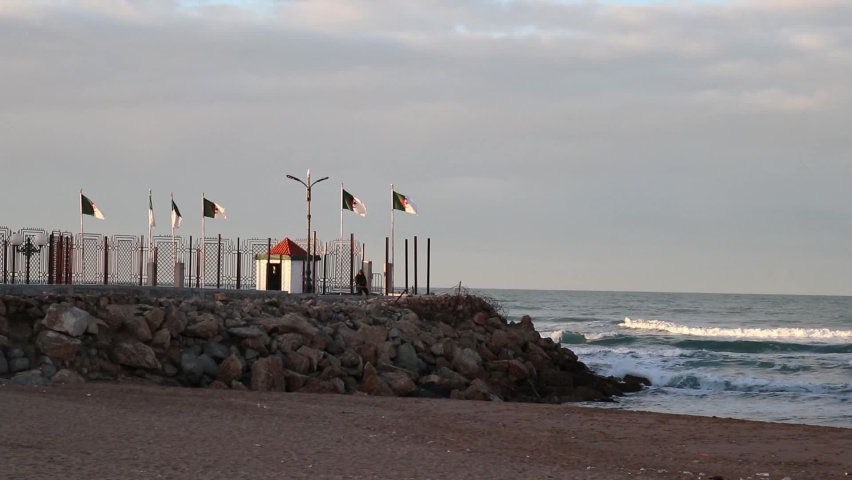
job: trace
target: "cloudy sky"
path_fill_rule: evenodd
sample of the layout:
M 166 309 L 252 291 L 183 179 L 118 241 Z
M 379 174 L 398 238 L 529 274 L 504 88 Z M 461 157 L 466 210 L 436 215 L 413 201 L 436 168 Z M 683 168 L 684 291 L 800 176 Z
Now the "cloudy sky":
M 402 260 L 402 238 L 433 238 L 433 285 L 551 289 L 836 294 L 852 294 L 852 4 L 849 0 L 629 1 L 490 0 L 296 1 L 246 0 L 1 0 L 0 15 L 0 226 L 79 230 L 78 189 L 83 188 L 107 216 L 107 221 L 87 220 L 87 232 L 144 234 L 147 227 L 147 189 L 154 189 L 160 234 L 168 234 L 168 194 L 173 191 L 185 217 L 182 235 L 200 235 L 200 193 L 226 207 L 228 220 L 208 221 L 207 233 L 231 237 L 304 236 L 304 189 L 284 175 L 331 176 L 314 190 L 314 224 L 321 239 L 338 235 L 340 181 L 369 207 L 366 219 L 347 212 L 346 228 L 365 242 L 368 256 L 381 263 L 385 236 L 390 236 L 390 183 L 417 203 L 421 215 L 396 214 L 397 259 Z

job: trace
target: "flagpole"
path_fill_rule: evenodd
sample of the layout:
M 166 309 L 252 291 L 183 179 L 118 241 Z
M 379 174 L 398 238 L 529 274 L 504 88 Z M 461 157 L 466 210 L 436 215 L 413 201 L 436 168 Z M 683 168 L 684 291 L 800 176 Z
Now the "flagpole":
M 176 244 L 174 220 L 174 213 L 172 209 L 172 213 L 169 218 L 172 218 L 171 225 L 172 223 L 171 232 L 172 236 L 173 256 L 173 263 L 176 267 L 177 263 L 177 259 Z M 174 209 L 173 193 L 172 191 L 170 196 L 172 204 L 170 208 Z
M 395 236 L 394 215 L 394 191 L 393 184 L 391 184 L 391 221 L 392 230 L 391 235 L 391 277 L 393 280 L 393 272 L 395 269 L 395 261 L 394 258 L 395 248 L 394 234 Z
M 206 248 L 205 225 L 205 213 L 204 209 L 205 203 L 205 194 L 203 191 L 202 196 L 202 222 L 201 245 L 201 261 L 199 267 L 199 283 L 201 288 L 205 287 L 204 286 L 204 272 L 206 264 Z
M 84 242 L 83 238 L 84 232 L 84 219 L 82 206 L 83 196 L 83 190 L 81 187 L 80 192 L 80 254 L 81 276 L 81 284 L 85 284 L 85 269 L 84 246 Z
M 339 203 L 340 211 L 340 232 L 339 239 L 341 239 L 342 241 L 344 229 L 343 222 L 344 224 L 343 213 L 343 194 L 344 186 L 343 182 L 341 182 L 340 191 L 340 205 Z

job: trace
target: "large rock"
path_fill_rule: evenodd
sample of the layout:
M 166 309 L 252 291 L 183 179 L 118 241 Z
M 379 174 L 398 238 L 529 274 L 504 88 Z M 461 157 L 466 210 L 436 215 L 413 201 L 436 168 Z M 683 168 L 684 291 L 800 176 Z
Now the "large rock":
M 210 339 L 217 335 L 219 330 L 219 322 L 218 318 L 211 314 L 207 313 L 199 316 L 195 322 L 187 326 L 183 333 L 186 336 L 204 339 Z
M 371 363 L 367 363 L 364 367 L 361 383 L 359 387 L 360 391 L 371 395 L 379 386 L 380 380 L 377 372 Z
M 124 341 L 115 346 L 113 350 L 113 355 L 117 363 L 130 367 L 140 368 L 154 370 L 159 370 L 161 365 L 152 349 L 143 343 L 136 341 Z
M 226 346 L 220 343 L 212 341 L 209 341 L 204 344 L 203 351 L 204 353 L 213 359 L 220 362 L 227 358 L 231 354 L 230 349 Z
M 298 333 L 304 335 L 309 338 L 315 336 L 318 329 L 303 317 L 297 314 L 291 313 L 281 318 L 265 318 L 258 321 L 256 324 L 268 334 L 277 333 Z
M 489 366 L 491 370 L 505 372 L 508 379 L 512 382 L 516 382 L 526 380 L 530 375 L 529 369 L 523 363 L 518 360 L 498 360 L 490 362 Z
M 414 347 L 410 344 L 406 343 L 398 347 L 396 357 L 393 363 L 398 367 L 407 370 L 411 372 L 418 373 L 420 369 L 420 361 Z
M 94 335 L 98 335 L 101 327 L 109 328 L 108 324 L 99 318 L 90 315 L 88 318 L 88 323 L 86 333 Z
M 211 357 L 206 354 L 203 354 L 198 357 L 198 361 L 201 363 L 203 370 L 203 374 L 211 378 L 216 378 L 219 371 L 219 367 L 215 361 Z
M 156 309 L 149 310 L 144 313 L 144 317 L 148 325 L 150 331 L 154 332 L 158 330 L 165 320 L 165 312 L 158 308 L 154 308 Z
M 519 333 L 509 330 L 496 330 L 491 336 L 489 346 L 492 352 L 496 354 L 500 352 L 501 349 L 506 348 L 515 351 L 519 351 L 523 348 L 525 341 L 524 336 Z
M 337 332 L 344 345 L 348 349 L 353 349 L 358 347 L 364 343 L 364 339 L 361 333 L 358 332 L 343 325 Z
M 82 342 L 78 339 L 50 330 L 43 330 L 37 337 L 35 342 L 38 349 L 45 355 L 53 359 L 63 360 L 69 362 L 74 361 L 82 346 Z
M 466 400 L 491 401 L 503 401 L 500 397 L 492 392 L 487 383 L 479 379 L 475 379 L 467 389 L 461 392 L 457 391 L 453 392 L 453 398 L 458 398 Z
M 257 391 L 286 391 L 286 383 L 284 366 L 282 360 L 276 356 L 269 356 L 256 361 L 252 366 L 251 389 Z
M 250 326 L 246 327 L 238 327 L 229 329 L 228 333 L 239 338 L 246 339 L 252 339 L 259 338 L 263 344 L 268 344 L 270 339 L 268 335 L 264 331 L 259 328 L 255 326 Z
M 311 370 L 311 364 L 310 360 L 301 354 L 297 352 L 289 351 L 286 355 L 288 366 L 289 369 L 299 374 L 304 375 L 308 374 Z
M 345 383 L 339 378 L 334 378 L 327 381 L 323 381 L 316 378 L 310 378 L 300 392 L 309 393 L 322 393 L 345 394 Z
M 322 355 L 321 351 L 307 346 L 303 346 L 298 349 L 297 353 L 300 354 L 309 360 L 310 364 L 310 372 L 317 370 L 318 365 L 320 361 Z
M 401 396 L 409 396 L 417 390 L 417 385 L 408 375 L 398 372 L 390 372 L 381 374 L 381 378 L 389 385 L 396 395 Z
M 8 321 L 4 315 L 0 314 L 0 335 L 1 335 L 5 336 L 9 334 L 9 326 Z
M 66 303 L 50 305 L 42 322 L 45 327 L 54 331 L 76 337 L 82 336 L 86 331 L 89 325 L 89 314 L 85 311 Z
M 358 331 L 362 337 L 365 344 L 377 346 L 385 342 L 388 336 L 388 328 L 381 326 L 363 326 Z
M 479 377 L 483 373 L 482 360 L 479 354 L 475 351 L 468 348 L 457 349 L 453 358 L 453 368 L 459 373 L 471 379 Z
M 47 386 L 50 384 L 49 380 L 43 377 L 40 370 L 36 369 L 37 370 L 30 370 L 19 373 L 9 380 L 9 385 L 30 386 Z
M 284 375 L 285 375 L 286 391 L 289 392 L 296 392 L 300 391 L 307 382 L 309 377 L 297 373 L 290 370 L 285 370 Z
M 295 333 L 287 333 L 285 334 L 279 335 L 276 341 L 277 349 L 283 353 L 294 352 L 296 351 L 305 344 L 305 338 L 301 334 Z
M 234 380 L 239 380 L 242 376 L 242 364 L 237 356 L 232 354 L 226 358 L 219 366 L 219 372 L 217 378 L 217 380 L 221 381 L 229 386 Z
M 169 332 L 172 338 L 176 338 L 184 332 L 187 326 L 187 318 L 184 312 L 177 310 L 172 310 L 167 313 L 164 325 Z
M 124 326 L 133 337 L 138 340 L 146 343 L 151 341 L 153 337 L 148 323 L 143 316 L 133 316 L 125 319 Z
M 76 384 L 85 383 L 85 379 L 75 371 L 68 369 L 61 369 L 51 379 L 53 384 Z
M 0 351 L 0 375 L 3 375 L 9 372 L 9 366 L 7 361 L 4 355 Z
M 152 346 L 165 350 L 169 348 L 171 341 L 171 335 L 167 329 L 161 329 L 156 332 L 153 336 L 151 343 Z
M 10 360 L 9 361 L 9 370 L 11 373 L 27 371 L 30 367 L 30 363 L 28 358 L 15 358 Z M 37 371 L 41 374 L 41 370 L 32 370 Z
M 180 363 L 181 371 L 187 380 L 193 383 L 198 383 L 201 379 L 204 373 L 204 366 L 198 357 L 197 357 L 191 353 L 183 353 L 181 356 Z

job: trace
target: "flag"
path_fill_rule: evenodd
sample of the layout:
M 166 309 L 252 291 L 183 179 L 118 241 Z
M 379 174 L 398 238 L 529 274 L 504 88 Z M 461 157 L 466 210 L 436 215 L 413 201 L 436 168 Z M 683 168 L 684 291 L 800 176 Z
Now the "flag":
M 355 197 L 345 190 L 343 190 L 343 201 L 342 208 L 348 210 L 352 211 L 363 217 L 366 216 L 367 211 L 365 206 L 361 200 Z
M 87 215 L 93 216 L 98 219 L 102 220 L 106 219 L 102 213 L 94 203 L 84 195 L 80 192 L 81 200 L 81 210 L 82 214 Z
M 154 214 L 152 202 L 151 193 L 149 189 L 149 213 L 148 211 L 149 228 L 157 227 L 156 226 L 155 218 Z
M 173 199 L 170 205 L 172 205 L 171 210 L 171 219 L 173 228 L 179 228 L 182 220 L 182 217 L 178 208 Z
M 417 215 L 416 207 L 411 199 L 395 191 L 393 193 L 393 209 L 405 211 L 405 212 Z
M 225 213 L 225 209 L 219 205 L 209 200 L 204 199 L 203 216 L 206 217 L 219 219 L 218 218 L 226 219 Z

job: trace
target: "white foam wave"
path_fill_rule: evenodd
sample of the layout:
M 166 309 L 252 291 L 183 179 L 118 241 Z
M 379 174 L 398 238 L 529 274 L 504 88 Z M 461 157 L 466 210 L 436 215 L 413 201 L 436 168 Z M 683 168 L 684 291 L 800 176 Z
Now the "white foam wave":
M 619 324 L 620 327 L 639 330 L 661 331 L 673 334 L 706 337 L 760 338 L 761 339 L 808 339 L 831 340 L 852 340 L 852 331 L 823 329 L 787 328 L 762 329 L 756 328 L 728 328 L 706 327 L 692 327 L 671 322 L 656 320 L 644 320 L 640 319 L 634 320 L 626 317 L 623 323 Z

